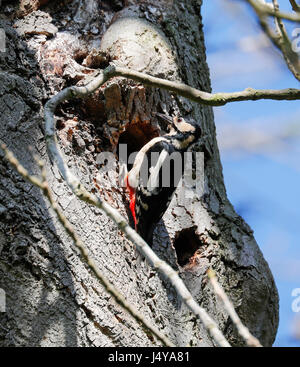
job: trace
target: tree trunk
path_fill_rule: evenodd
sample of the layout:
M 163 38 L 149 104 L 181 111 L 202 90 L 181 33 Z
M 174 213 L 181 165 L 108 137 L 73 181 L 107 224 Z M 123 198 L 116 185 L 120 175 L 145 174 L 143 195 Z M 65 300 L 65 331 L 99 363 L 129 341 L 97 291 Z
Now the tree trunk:
M 6 52 L 0 54 L 0 137 L 31 173 L 40 174 L 33 157 L 34 152 L 47 163 L 47 177 L 57 201 L 89 249 L 90 253 L 102 271 L 130 302 L 177 345 L 214 346 L 213 342 L 204 328 L 179 301 L 171 285 L 145 263 L 130 243 L 105 214 L 75 198 L 48 159 L 43 133 L 43 103 L 67 85 L 84 84 L 95 75 L 95 69 L 104 67 L 111 62 L 169 80 L 181 81 L 199 89 L 210 92 L 209 72 L 207 67 L 200 11 L 201 0 L 126 1 L 66 0 L 57 2 L 35 1 L 29 9 L 24 2 L 2 2 L 0 24 L 6 34 Z M 278 324 L 278 295 L 270 270 L 253 237 L 253 232 L 240 216 L 236 214 L 226 195 L 217 145 L 212 109 L 155 88 L 150 88 L 123 78 L 113 78 L 94 94 L 83 101 L 67 101 L 56 112 L 59 142 L 69 166 L 87 188 L 94 191 L 125 215 L 129 215 L 127 193 L 118 185 L 115 170 L 104 174 L 96 158 L 100 152 L 111 151 L 118 157 L 118 143 L 127 143 L 129 153 L 137 150 L 153 137 L 163 133 L 163 128 L 156 119 L 155 112 L 191 117 L 202 125 L 202 137 L 193 150 L 204 152 L 205 178 L 203 195 L 198 195 L 193 188 L 186 190 L 184 206 L 178 190 L 167 211 L 154 232 L 153 249 L 177 270 L 193 295 L 215 320 L 232 345 L 243 345 L 221 303 L 217 300 L 207 279 L 206 271 L 211 265 L 216 271 L 221 283 L 232 300 L 241 319 L 265 347 L 273 344 Z M 81 258 L 40 191 L 22 179 L 4 159 L 0 161 L 0 286 L 6 293 L 6 312 L 0 314 L 0 346 L 151 346 L 160 344 L 149 335 L 103 290 Z

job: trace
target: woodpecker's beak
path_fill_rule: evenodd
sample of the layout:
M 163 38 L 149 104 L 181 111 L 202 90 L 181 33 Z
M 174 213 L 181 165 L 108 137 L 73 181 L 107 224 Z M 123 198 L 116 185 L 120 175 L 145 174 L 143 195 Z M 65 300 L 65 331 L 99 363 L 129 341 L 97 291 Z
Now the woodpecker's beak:
M 167 122 L 172 125 L 173 125 L 173 118 L 167 115 L 159 113 L 157 113 L 155 114 L 163 120 Z
M 174 123 L 173 118 L 167 115 L 159 113 L 157 113 L 155 114 L 163 120 L 163 121 L 167 123 L 167 128 L 170 130 L 174 129 Z

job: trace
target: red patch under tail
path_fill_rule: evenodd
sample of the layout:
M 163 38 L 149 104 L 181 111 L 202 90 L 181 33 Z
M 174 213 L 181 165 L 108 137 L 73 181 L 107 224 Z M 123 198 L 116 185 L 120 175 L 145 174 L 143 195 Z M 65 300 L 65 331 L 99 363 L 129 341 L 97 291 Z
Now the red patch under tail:
M 136 198 L 135 193 L 135 189 L 130 186 L 128 180 L 128 174 L 125 179 L 125 182 L 127 187 L 129 191 L 130 203 L 129 207 L 133 217 L 135 225 L 135 230 L 137 227 L 137 223 L 135 209 Z

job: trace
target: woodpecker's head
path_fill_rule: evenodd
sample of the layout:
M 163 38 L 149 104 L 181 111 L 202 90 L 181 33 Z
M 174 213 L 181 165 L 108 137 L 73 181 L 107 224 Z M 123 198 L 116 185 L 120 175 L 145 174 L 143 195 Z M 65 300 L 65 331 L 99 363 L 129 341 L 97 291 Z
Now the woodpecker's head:
M 172 138 L 177 149 L 186 149 L 192 144 L 197 141 L 201 134 L 201 128 L 196 122 L 191 119 L 186 119 L 186 120 L 182 118 L 177 116 L 173 117 L 173 118 L 163 114 L 157 113 L 158 116 L 169 123 L 170 127 L 170 131 L 168 135 Z

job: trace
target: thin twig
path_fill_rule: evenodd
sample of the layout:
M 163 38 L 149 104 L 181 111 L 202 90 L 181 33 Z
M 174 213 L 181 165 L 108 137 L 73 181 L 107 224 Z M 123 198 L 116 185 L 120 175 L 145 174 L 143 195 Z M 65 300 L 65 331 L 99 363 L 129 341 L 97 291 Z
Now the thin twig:
M 43 162 L 38 161 L 41 171 L 42 181 L 36 176 L 30 175 L 29 173 L 21 164 L 9 149 L 2 143 L 0 146 L 4 152 L 6 158 L 10 163 L 22 177 L 41 189 L 43 193 L 48 199 L 60 222 L 73 241 L 75 245 L 79 250 L 85 261 L 108 293 L 113 296 L 113 297 L 120 306 L 133 316 L 136 321 L 141 323 L 144 327 L 152 333 L 166 346 L 175 347 L 173 343 L 155 327 L 151 323 L 145 319 L 143 315 L 132 306 L 106 278 L 102 273 L 94 261 L 90 256 L 87 248 L 81 239 L 77 234 L 71 224 L 60 209 L 53 197 L 46 179 L 46 174 Z
M 300 12 L 300 7 L 296 2 L 295 0 L 289 0 L 293 10 L 296 12 Z
M 274 14 L 276 25 L 278 29 L 279 33 L 277 35 L 274 31 L 269 25 L 265 12 L 260 11 L 260 7 L 255 7 L 255 1 L 247 0 L 252 6 L 257 15 L 260 25 L 263 31 L 276 48 L 280 51 L 283 56 L 286 63 L 289 69 L 295 77 L 296 79 L 300 81 L 300 61 L 297 53 L 293 51 L 292 45 L 284 26 L 284 25 L 279 15 L 280 13 L 278 6 L 278 3 L 269 4 L 268 8 L 272 7 Z M 260 4 L 264 4 L 263 0 Z
M 210 268 L 207 273 L 211 283 L 214 289 L 215 294 L 221 299 L 225 308 L 237 329 L 242 338 L 246 341 L 247 345 L 251 347 L 262 347 L 258 339 L 253 336 L 249 331 L 247 327 L 245 327 L 236 312 L 233 305 L 218 281 L 215 272 Z
M 288 41 L 289 41 L 288 35 L 284 24 L 281 18 L 277 15 L 280 10 L 279 9 L 279 5 L 277 0 L 272 0 L 273 4 L 274 10 L 276 14 L 274 18 L 275 20 L 275 24 L 277 28 L 278 32 L 282 37 L 285 42 Z
M 279 11 L 279 5 L 277 0 L 272 0 L 273 2 L 274 10 L 276 14 L 275 17 L 275 23 L 278 30 L 279 38 L 278 46 L 281 51 L 286 62 L 290 70 L 296 78 L 300 81 L 300 62 L 299 57 L 297 53 L 293 51 L 291 40 L 290 40 L 284 24 L 281 18 L 277 15 Z
M 230 345 L 218 327 L 215 321 L 207 314 L 206 310 L 197 304 L 176 271 L 170 266 L 159 258 L 133 228 L 132 229 L 120 213 L 103 200 L 88 192 L 76 177 L 71 173 L 62 156 L 58 147 L 57 140 L 55 132 L 54 115 L 55 110 L 58 104 L 67 99 L 76 96 L 82 97 L 96 90 L 111 77 L 116 75 L 117 71 L 121 73 L 129 70 L 110 66 L 102 71 L 101 74 L 85 87 L 70 87 L 63 90 L 53 97 L 46 103 L 44 112 L 45 116 L 45 132 L 47 145 L 50 157 L 56 164 L 66 182 L 76 196 L 80 199 L 101 209 L 116 223 L 118 227 L 126 236 L 131 241 L 135 244 L 138 250 L 154 268 L 161 272 L 171 283 L 184 304 L 201 320 L 204 326 L 218 346 L 229 347 Z
M 281 11 L 277 12 L 274 10 L 273 6 L 261 0 L 260 1 L 256 0 L 244 0 L 247 2 L 252 6 L 255 11 L 260 13 L 263 16 L 276 16 L 282 19 L 283 19 L 295 22 L 300 22 L 300 14 L 290 13 Z

